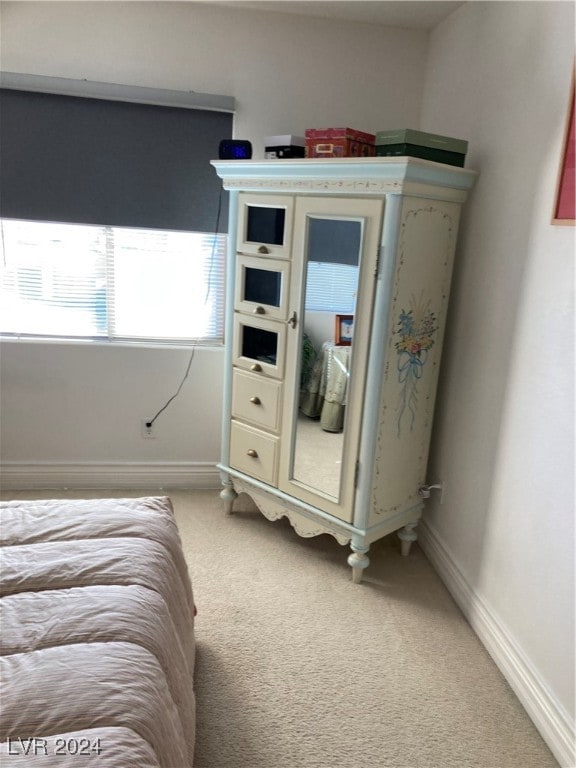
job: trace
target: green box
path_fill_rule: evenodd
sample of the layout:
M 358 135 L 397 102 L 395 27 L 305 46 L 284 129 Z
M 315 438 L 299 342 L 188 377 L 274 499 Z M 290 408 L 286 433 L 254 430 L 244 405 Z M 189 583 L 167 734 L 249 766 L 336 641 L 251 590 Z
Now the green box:
M 422 146 L 405 143 L 393 144 L 376 145 L 374 154 L 378 157 L 390 157 L 407 156 L 425 159 L 440 163 L 448 164 L 453 166 L 464 167 L 465 155 L 460 153 Z
M 430 148 L 463 155 L 466 155 L 468 147 L 468 142 L 464 140 L 408 129 L 397 129 L 377 132 L 375 142 L 376 146 L 383 145 L 396 145 L 403 144 Z

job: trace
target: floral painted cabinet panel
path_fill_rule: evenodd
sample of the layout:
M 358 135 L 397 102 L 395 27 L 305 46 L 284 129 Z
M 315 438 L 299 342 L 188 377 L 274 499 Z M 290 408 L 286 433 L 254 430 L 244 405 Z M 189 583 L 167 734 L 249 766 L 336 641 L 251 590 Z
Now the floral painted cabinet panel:
M 376 453 L 369 524 L 374 525 L 408 505 L 418 503 L 418 489 L 425 484 L 429 444 L 438 375 L 446 318 L 460 206 L 453 203 L 406 197 L 403 201 L 388 320 L 389 331 L 386 348 L 386 358 L 377 423 Z

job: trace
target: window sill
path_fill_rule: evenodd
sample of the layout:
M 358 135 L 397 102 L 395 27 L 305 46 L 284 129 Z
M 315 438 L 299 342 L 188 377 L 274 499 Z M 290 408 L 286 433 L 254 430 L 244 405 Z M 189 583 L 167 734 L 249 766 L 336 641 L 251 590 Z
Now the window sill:
M 193 343 L 176 342 L 172 343 L 149 340 L 142 341 L 128 340 L 120 340 L 114 341 L 103 339 L 93 339 L 61 338 L 34 336 L 16 336 L 0 334 L 0 343 L 73 346 L 85 346 L 115 348 L 172 350 L 180 350 L 189 351 L 193 349 L 211 352 L 224 351 L 224 343 L 217 344 Z

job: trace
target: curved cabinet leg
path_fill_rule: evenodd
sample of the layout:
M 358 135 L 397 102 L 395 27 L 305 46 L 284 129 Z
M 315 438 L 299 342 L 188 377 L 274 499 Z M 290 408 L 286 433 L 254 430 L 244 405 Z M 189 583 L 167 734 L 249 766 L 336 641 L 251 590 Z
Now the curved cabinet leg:
M 403 529 L 398 532 L 398 536 L 401 541 L 401 552 L 402 556 L 408 556 L 412 543 L 417 540 L 418 536 L 416 530 L 417 523 L 411 523 L 406 525 Z
M 220 497 L 224 503 L 224 510 L 227 515 L 232 515 L 233 511 L 233 506 L 234 502 L 238 495 L 231 484 L 227 482 L 224 487 L 220 494 Z
M 351 544 L 352 553 L 348 556 L 348 563 L 352 569 L 352 579 L 355 584 L 360 584 L 361 582 L 363 571 L 370 563 L 367 553 L 369 550 L 369 545 L 357 543 L 353 541 Z

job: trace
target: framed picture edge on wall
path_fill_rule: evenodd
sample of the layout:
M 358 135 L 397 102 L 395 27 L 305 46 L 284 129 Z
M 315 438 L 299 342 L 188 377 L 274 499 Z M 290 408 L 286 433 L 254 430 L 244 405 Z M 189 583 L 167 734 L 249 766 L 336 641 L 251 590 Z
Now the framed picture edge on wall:
M 350 345 L 352 342 L 353 335 L 354 315 L 337 314 L 335 317 L 335 342 L 336 346 L 343 346 Z
M 576 77 L 576 63 L 572 75 L 571 85 L 568 109 L 562 144 L 562 152 L 557 181 L 552 222 L 553 225 L 575 226 L 576 222 L 576 191 L 575 187 L 576 171 L 575 105 Z

